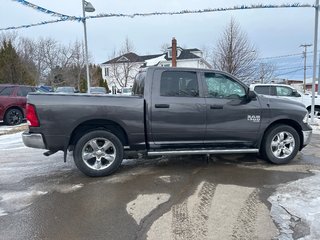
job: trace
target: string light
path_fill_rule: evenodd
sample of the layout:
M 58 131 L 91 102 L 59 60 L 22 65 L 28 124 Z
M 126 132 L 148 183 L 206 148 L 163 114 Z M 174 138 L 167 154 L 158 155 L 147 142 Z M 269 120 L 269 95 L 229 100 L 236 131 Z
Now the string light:
M 168 12 L 157 12 L 143 13 L 125 14 L 117 13 L 119 14 L 113 13 L 103 13 L 93 16 L 87 16 L 86 19 L 102 18 L 121 17 L 126 17 L 130 18 L 139 17 L 146 17 L 155 16 L 172 15 L 195 14 L 209 13 L 213 12 L 232 11 L 239 10 L 262 9 L 287 8 L 310 8 L 316 6 L 309 4 L 305 4 L 295 3 L 293 4 L 282 4 L 278 5 L 266 4 L 261 4 L 243 5 L 231 7 L 221 8 L 211 8 L 196 10 L 187 10 Z M 82 17 L 70 16 L 52 11 L 36 5 L 24 0 L 11 0 L 32 8 L 36 10 L 50 15 L 56 17 L 60 17 L 60 20 L 50 21 L 46 21 L 38 23 L 4 28 L 0 28 L 0 31 L 11 30 L 26 28 L 43 25 L 56 22 L 67 21 L 82 21 L 83 19 Z

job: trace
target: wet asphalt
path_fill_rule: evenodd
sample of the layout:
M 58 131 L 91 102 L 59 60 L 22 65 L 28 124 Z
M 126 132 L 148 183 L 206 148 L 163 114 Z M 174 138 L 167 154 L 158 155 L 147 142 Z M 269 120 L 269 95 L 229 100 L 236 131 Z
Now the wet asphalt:
M 148 159 L 125 160 L 120 169 L 111 176 L 102 178 L 88 178 L 77 170 L 70 154 L 67 163 L 63 163 L 61 152 L 49 157 L 44 157 L 41 150 L 21 148 L 0 150 L 0 239 L 168 239 L 221 239 L 223 234 L 230 232 L 228 239 L 270 239 L 270 235 L 276 237 L 277 227 L 269 218 L 267 213 L 260 213 L 258 206 L 263 205 L 267 210 L 271 207 L 267 199 L 279 185 L 307 177 L 313 174 L 310 170 L 320 170 L 320 135 L 314 135 L 311 144 L 300 153 L 289 165 L 277 166 L 267 163 L 254 155 L 239 155 L 203 156 L 163 157 Z M 139 203 L 136 196 L 151 196 L 155 194 L 170 196 L 167 201 L 156 203 L 146 201 L 134 214 L 128 212 L 128 203 L 134 201 L 134 205 Z M 140 222 L 136 220 L 135 215 L 144 212 L 143 205 L 154 204 L 153 208 L 142 215 Z M 230 221 L 229 229 L 216 227 L 212 230 L 213 226 L 221 226 L 213 221 Z M 213 203 L 227 207 L 222 214 L 214 216 L 213 208 L 220 208 Z M 193 231 L 187 230 L 182 226 L 191 224 L 200 226 Z M 307 233 L 308 229 L 293 229 L 297 236 L 304 236 L 303 230 Z M 260 222 L 264 225 L 267 220 L 270 228 L 258 226 Z M 228 186 L 232 186 L 235 192 L 227 192 Z M 224 203 L 219 202 L 218 198 L 227 199 Z M 237 197 L 242 207 L 237 206 Z M 248 192 L 243 197 L 241 192 Z

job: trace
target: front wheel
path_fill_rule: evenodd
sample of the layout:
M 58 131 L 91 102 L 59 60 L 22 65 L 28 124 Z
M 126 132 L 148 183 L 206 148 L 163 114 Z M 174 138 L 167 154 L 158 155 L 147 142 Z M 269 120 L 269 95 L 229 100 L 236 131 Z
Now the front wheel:
M 95 130 L 84 135 L 80 138 L 76 144 L 74 151 L 74 161 L 79 170 L 83 172 L 86 176 L 96 177 L 105 176 L 109 175 L 118 169 L 123 159 L 123 146 L 120 140 L 113 134 L 107 131 L 101 130 Z
M 300 139 L 298 134 L 296 130 L 290 126 L 284 125 L 275 125 L 268 130 L 265 135 L 261 148 L 261 152 L 264 158 L 269 161 L 276 164 L 284 164 L 290 162 L 297 154 L 299 150 L 300 146 Z

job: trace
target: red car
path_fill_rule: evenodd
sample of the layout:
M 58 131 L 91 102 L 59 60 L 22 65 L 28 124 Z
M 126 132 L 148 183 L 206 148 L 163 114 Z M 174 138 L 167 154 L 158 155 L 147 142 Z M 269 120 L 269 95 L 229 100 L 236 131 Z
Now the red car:
M 30 86 L 16 85 L 4 84 L 0 84 L 0 121 L 4 121 L 5 124 L 10 125 L 16 125 L 21 123 L 25 117 L 26 100 L 26 96 L 27 96 L 29 92 L 35 92 L 37 87 Z

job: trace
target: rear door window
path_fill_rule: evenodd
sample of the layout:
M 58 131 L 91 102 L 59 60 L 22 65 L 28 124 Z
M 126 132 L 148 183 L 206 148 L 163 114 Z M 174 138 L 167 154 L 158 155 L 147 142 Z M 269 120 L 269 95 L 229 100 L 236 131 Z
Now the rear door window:
M 14 88 L 15 87 L 2 87 L 4 88 L 0 89 L 0 96 L 11 96 L 13 92 Z
M 33 92 L 33 89 L 30 87 L 20 87 L 17 94 L 19 96 L 25 97 L 27 96 L 29 92 Z
M 161 77 L 160 86 L 160 96 L 175 97 L 199 97 L 199 86 L 196 72 L 176 71 L 167 71 L 162 73 Z

